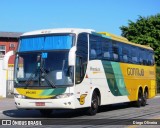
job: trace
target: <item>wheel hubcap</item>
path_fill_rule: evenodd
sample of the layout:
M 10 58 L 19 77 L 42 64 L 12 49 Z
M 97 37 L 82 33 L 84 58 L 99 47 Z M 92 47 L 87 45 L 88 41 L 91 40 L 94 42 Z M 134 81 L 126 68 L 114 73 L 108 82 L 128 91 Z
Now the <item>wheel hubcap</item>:
M 92 108 L 95 109 L 97 108 L 97 104 L 96 99 L 93 99 L 92 102 Z

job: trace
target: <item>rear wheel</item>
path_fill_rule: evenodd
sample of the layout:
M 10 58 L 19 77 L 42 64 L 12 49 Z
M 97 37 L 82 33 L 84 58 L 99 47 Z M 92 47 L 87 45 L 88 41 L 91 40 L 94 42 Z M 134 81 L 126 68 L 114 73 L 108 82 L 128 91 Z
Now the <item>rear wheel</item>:
M 142 105 L 143 95 L 142 90 L 139 90 L 138 97 L 137 101 L 135 103 L 136 107 L 140 107 Z
M 148 92 L 146 90 L 143 95 L 142 104 L 142 106 L 145 106 L 147 102 Z
M 98 96 L 96 92 L 93 92 L 92 98 L 91 101 L 91 106 L 88 110 L 88 114 L 91 115 L 96 115 L 96 114 L 98 110 Z
M 52 110 L 50 109 L 40 109 L 40 111 L 41 115 L 45 117 L 49 117 L 52 113 Z

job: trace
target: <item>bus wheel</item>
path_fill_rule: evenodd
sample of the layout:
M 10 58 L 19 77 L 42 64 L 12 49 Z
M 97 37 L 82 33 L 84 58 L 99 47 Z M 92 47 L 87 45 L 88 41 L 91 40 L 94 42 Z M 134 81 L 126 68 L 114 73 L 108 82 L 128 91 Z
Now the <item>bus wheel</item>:
M 41 115 L 45 117 L 49 117 L 52 113 L 52 109 L 40 109 L 40 111 Z
M 147 102 L 147 100 L 148 94 L 146 90 L 143 95 L 142 104 L 142 106 L 145 106 Z
M 91 106 L 88 110 L 88 114 L 91 115 L 96 115 L 96 114 L 98 110 L 98 94 L 97 96 L 96 92 L 93 92 L 91 103 Z
M 142 105 L 143 95 L 141 90 L 139 90 L 137 102 L 136 100 L 136 107 L 140 107 Z

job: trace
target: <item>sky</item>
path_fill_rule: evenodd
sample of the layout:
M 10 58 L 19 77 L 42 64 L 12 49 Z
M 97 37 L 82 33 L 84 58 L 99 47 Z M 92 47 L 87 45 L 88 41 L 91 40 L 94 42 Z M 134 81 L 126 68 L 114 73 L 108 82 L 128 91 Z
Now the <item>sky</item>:
M 106 31 L 117 35 L 121 35 L 121 31 L 120 28 L 122 25 L 127 26 L 128 24 L 128 19 L 135 22 L 140 15 L 146 17 L 151 15 L 155 15 L 160 12 L 160 0 L 0 0 L 0 31 L 11 32 L 27 32 L 35 30 L 43 29 L 58 28 L 82 28 L 93 29 L 98 32 Z

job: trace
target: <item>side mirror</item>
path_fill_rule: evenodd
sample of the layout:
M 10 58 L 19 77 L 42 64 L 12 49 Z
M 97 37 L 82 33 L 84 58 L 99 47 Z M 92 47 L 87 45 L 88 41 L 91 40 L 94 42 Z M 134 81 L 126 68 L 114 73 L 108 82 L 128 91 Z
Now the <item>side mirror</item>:
M 75 53 L 77 49 L 76 50 L 76 46 L 74 46 L 70 49 L 68 59 L 68 65 L 71 66 L 75 66 L 75 63 L 76 57 Z

